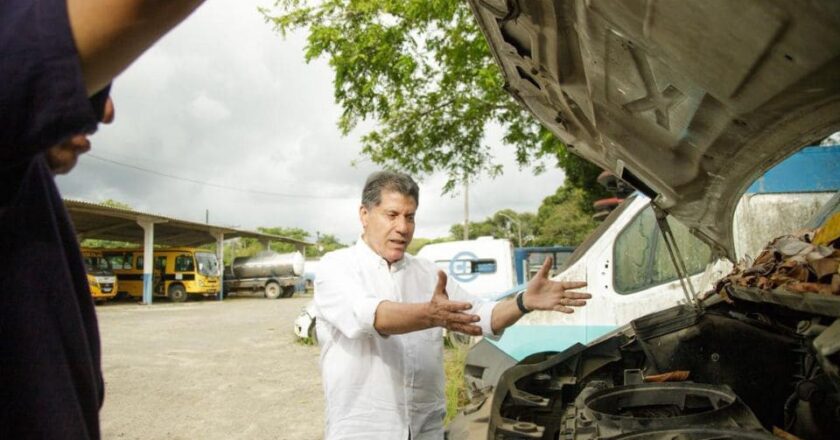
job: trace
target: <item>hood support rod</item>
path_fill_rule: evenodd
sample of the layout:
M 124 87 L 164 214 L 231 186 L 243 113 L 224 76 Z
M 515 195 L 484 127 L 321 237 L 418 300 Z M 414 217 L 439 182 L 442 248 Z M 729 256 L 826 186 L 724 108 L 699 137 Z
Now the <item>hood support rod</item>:
M 702 310 L 702 306 L 697 299 L 696 293 L 686 270 L 684 260 L 679 250 L 671 229 L 667 221 L 668 214 L 653 203 L 650 204 L 654 212 L 657 223 L 661 232 L 673 264 L 677 272 L 678 277 L 688 304 L 692 305 L 698 311 Z

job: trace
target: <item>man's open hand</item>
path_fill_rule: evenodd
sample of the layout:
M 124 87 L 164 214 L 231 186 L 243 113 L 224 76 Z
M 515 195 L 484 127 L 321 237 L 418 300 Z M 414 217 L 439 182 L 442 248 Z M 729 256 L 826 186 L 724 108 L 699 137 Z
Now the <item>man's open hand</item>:
M 466 313 L 472 306 L 469 302 L 450 301 L 446 289 L 446 285 L 447 277 L 442 271 L 438 271 L 438 281 L 431 300 L 427 305 L 428 316 L 431 321 L 433 326 L 446 328 L 446 329 L 470 335 L 479 336 L 482 334 L 481 328 L 474 324 L 480 319 L 477 315 Z
M 548 257 L 536 275 L 529 282 L 523 298 L 525 307 L 530 310 L 551 310 L 566 313 L 574 313 L 573 307 L 585 306 L 587 299 L 591 298 L 590 294 L 571 290 L 586 287 L 587 282 L 567 281 L 558 282 L 549 280 L 548 275 L 553 262 L 552 257 Z

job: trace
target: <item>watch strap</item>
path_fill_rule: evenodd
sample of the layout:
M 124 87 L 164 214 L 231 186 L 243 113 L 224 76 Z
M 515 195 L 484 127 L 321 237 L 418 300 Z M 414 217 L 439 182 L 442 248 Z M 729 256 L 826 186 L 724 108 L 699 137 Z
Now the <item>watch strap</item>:
M 530 313 L 532 311 L 528 309 L 527 309 L 524 304 L 524 292 L 520 292 L 516 297 L 516 304 L 519 310 L 524 314 Z

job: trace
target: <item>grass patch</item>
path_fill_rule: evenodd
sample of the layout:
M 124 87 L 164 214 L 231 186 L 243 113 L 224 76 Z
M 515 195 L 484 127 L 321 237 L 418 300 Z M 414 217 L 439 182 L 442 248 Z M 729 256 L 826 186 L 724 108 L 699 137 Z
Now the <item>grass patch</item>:
M 309 346 L 317 346 L 318 342 L 314 339 L 309 337 L 303 338 L 295 337 L 295 342 L 300 345 Z
M 457 414 L 459 410 L 465 406 L 468 402 L 464 377 L 464 371 L 466 358 L 468 351 L 468 347 L 461 345 L 452 347 L 446 343 L 444 354 L 444 369 L 446 381 L 445 390 L 445 394 L 447 403 L 446 414 L 444 424 L 448 425 Z

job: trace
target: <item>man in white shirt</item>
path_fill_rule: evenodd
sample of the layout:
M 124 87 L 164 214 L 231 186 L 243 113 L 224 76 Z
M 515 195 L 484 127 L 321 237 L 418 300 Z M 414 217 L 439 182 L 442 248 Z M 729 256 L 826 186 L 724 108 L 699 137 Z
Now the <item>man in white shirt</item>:
M 552 261 L 548 259 L 524 292 L 513 301 L 490 302 L 474 297 L 448 279 L 433 263 L 407 254 L 406 249 L 412 239 L 419 196 L 418 185 L 408 175 L 384 171 L 369 175 L 364 188 L 359 213 L 364 233 L 354 246 L 329 253 L 322 258 L 315 287 L 317 337 L 321 345 L 321 366 L 326 402 L 326 439 L 422 440 L 443 438 L 443 422 L 445 411 L 442 328 L 471 335 L 498 335 L 530 310 L 552 310 L 572 314 L 572 307 L 584 306 L 590 294 L 565 290 L 585 287 L 584 282 L 554 282 L 546 279 Z

